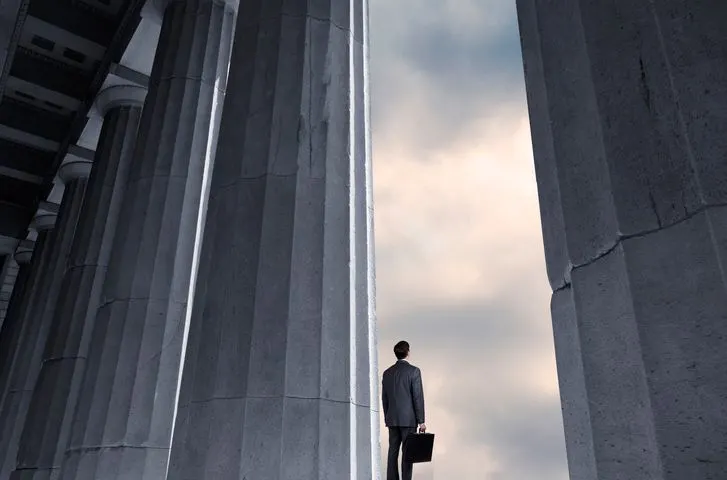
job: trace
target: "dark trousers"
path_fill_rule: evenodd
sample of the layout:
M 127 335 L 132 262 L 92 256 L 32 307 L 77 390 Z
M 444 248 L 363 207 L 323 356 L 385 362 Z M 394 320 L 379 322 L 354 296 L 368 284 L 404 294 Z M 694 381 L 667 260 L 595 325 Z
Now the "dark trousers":
M 405 438 L 410 434 L 416 433 L 416 427 L 388 427 L 389 433 L 389 444 L 387 468 L 387 480 L 411 480 L 413 467 L 411 463 L 404 462 L 402 454 L 401 466 L 402 474 L 400 479 L 398 468 L 398 459 L 401 446 Z

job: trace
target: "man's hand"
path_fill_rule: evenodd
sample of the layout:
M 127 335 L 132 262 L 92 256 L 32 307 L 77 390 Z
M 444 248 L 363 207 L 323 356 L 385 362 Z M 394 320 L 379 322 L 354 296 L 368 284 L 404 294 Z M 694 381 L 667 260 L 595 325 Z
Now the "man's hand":
M 425 433 L 426 431 L 426 426 L 423 422 L 422 424 L 419 424 L 418 427 L 419 433 Z

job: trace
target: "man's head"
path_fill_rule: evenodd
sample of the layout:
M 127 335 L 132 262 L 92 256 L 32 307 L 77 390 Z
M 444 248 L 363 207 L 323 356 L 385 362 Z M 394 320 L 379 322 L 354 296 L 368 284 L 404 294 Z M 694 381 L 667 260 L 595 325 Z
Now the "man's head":
M 400 360 L 407 358 L 410 350 L 410 346 L 408 342 L 404 341 L 399 341 L 394 347 L 394 352 L 397 359 Z

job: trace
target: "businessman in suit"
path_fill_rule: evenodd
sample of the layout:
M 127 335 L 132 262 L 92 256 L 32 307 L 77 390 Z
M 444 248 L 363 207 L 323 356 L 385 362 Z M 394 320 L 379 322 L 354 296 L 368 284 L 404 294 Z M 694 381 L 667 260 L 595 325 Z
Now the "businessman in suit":
M 424 403 L 422 382 L 420 369 L 408 363 L 410 347 L 407 341 L 400 341 L 395 346 L 393 350 L 398 361 L 383 373 L 382 386 L 382 398 L 385 422 L 389 432 L 389 444 L 387 470 L 387 480 L 400 480 L 397 464 L 400 448 L 405 438 L 410 434 L 426 431 Z M 402 471 L 401 480 L 412 480 L 412 463 L 407 463 L 402 459 L 401 467 Z

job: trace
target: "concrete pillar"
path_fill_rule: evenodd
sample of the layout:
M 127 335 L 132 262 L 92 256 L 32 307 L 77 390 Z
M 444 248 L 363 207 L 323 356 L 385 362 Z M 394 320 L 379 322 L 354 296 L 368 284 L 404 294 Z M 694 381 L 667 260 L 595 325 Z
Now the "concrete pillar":
M 4 322 L 12 293 L 18 268 L 12 254 L 12 250 L 8 253 L 2 253 L 2 246 L 0 246 L 0 330 Z
M 18 451 L 16 471 L 10 476 L 14 480 L 42 480 L 58 478 L 61 464 L 69 439 L 71 424 L 80 389 L 104 279 L 111 252 L 111 246 L 124 193 L 146 89 L 132 86 L 115 86 L 101 91 L 96 103 L 104 121 L 69 257 L 68 267 L 64 275 L 53 322 L 44 353 L 42 367 L 33 395 Z
M 32 268 L 30 264 L 33 253 L 34 243 L 26 240 L 18 246 L 14 256 L 19 266 L 19 271 L 9 304 L 6 319 L 0 331 L 0 406 L 7 386 L 10 370 L 18 345 L 18 337 L 22 325 L 23 309 L 26 304 L 26 292 L 30 289 L 26 287 L 30 282 Z
M 163 479 L 166 473 L 178 385 L 180 363 L 187 315 L 186 311 L 205 165 L 209 153 L 211 132 L 218 117 L 214 112 L 216 103 L 224 94 L 235 13 L 233 6 L 217 0 L 166 1 L 159 42 L 124 196 L 90 348 L 70 442 L 62 468 L 61 478 L 68 480 Z
M 15 467 L 17 450 L 32 395 L 41 367 L 44 349 L 49 333 L 62 280 L 67 264 L 68 256 L 76 225 L 90 168 L 90 162 L 78 159 L 63 164 L 58 175 L 65 184 L 65 190 L 58 214 L 42 215 L 36 215 L 33 226 L 39 233 L 37 244 L 42 245 L 38 275 L 39 279 L 30 286 L 28 305 L 24 310 L 22 330 L 18 338 L 17 353 L 10 369 L 7 391 L 0 412 L 0 450 L 3 454 L 0 470 L 0 480 L 5 480 Z M 52 228 L 47 234 L 42 232 Z
M 375 340 L 373 243 L 367 73 L 367 1 L 336 2 L 241 0 L 226 98 L 213 176 L 168 479 L 182 480 L 213 479 L 222 480 L 259 479 L 273 480 L 364 479 L 378 478 L 379 451 L 377 373 Z
M 16 417 L 24 413 L 19 411 L 20 405 L 20 396 L 16 392 L 11 394 L 11 383 L 16 370 L 23 361 L 22 357 L 29 355 L 26 345 L 30 330 L 34 333 L 37 329 L 33 317 L 47 282 L 47 272 L 49 271 L 52 258 L 52 230 L 54 217 L 47 215 L 42 217 L 36 214 L 32 227 L 37 231 L 36 239 L 24 294 L 12 329 L 3 329 L 3 342 L 11 348 L 0 350 L 2 365 L 0 373 L 0 480 L 7 480 L 14 463 L 17 450 L 17 443 L 20 432 L 16 432 Z M 42 223 L 36 222 L 35 219 L 41 219 Z
M 12 288 L 7 303 L 7 308 L 5 312 L 5 319 L 8 325 L 13 322 L 13 313 L 18 311 L 21 302 L 24 289 L 24 284 L 27 279 L 29 267 L 27 262 L 22 264 L 17 262 L 17 255 L 10 254 L 8 257 L 8 263 L 12 262 L 16 267 L 15 277 L 12 283 Z M 4 328 L 6 324 L 4 322 L 0 329 Z M 28 260 L 30 260 L 30 256 L 27 256 Z M 2 334 L 0 334 L 1 339 Z
M 4 286 L 5 279 L 10 269 L 12 259 L 12 255 L 7 253 L 3 253 L 1 248 L 0 250 L 0 287 Z M 0 311 L 4 314 L 7 307 L 7 303 L 9 299 L 5 294 L 5 290 L 0 290 Z M 2 324 L 2 320 L 0 318 L 0 329 Z
M 727 4 L 720 1 L 609 2 L 518 0 L 518 6 L 548 274 L 553 291 L 552 312 L 571 479 L 585 480 L 715 480 L 724 478 L 727 438 L 727 224 L 727 34 Z

